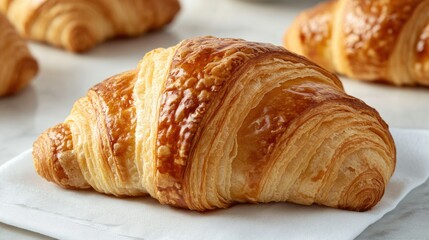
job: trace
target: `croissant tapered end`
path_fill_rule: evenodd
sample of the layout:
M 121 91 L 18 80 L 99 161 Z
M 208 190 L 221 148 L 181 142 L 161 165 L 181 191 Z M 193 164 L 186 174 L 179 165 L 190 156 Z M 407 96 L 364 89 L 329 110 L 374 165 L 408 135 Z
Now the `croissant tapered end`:
M 424 85 L 429 86 L 429 53 L 428 49 L 429 29 L 429 0 L 368 1 L 364 0 L 331 0 L 320 4 L 300 14 L 285 34 L 284 46 L 291 50 L 303 55 L 326 68 L 352 78 L 369 81 L 382 81 L 396 85 Z
M 33 158 L 35 167 L 38 174 L 48 180 L 57 184 L 62 187 L 67 188 L 76 189 L 89 188 L 89 186 L 84 179 L 73 151 L 73 145 L 69 128 L 66 124 L 59 124 L 47 130 L 33 143 Z
M 25 88 L 38 72 L 38 64 L 37 62 L 30 53 L 25 41 L 21 38 L 13 27 L 4 16 L 0 13 L 0 64 L 0 96 L 2 96 L 14 94 Z
M 12 72 L 9 80 L 5 79 L 0 79 L 0 82 L 5 81 L 4 85 L 0 86 L 0 96 L 5 96 L 15 94 L 25 88 L 33 78 L 37 75 L 38 69 L 38 64 L 36 60 L 31 56 L 27 56 L 17 62 L 15 66 L 11 66 L 11 70 Z M 4 63 L 7 65 L 11 65 L 12 64 Z M 0 76 L 2 75 L 0 72 Z
M 376 205 L 381 199 L 384 194 L 385 188 L 385 184 L 382 176 L 378 172 L 370 170 L 359 175 L 349 186 L 343 193 L 340 199 L 338 207 L 341 208 L 356 211 L 366 211 L 370 209 Z
M 10 87 L 10 92 L 15 93 L 21 90 L 28 85 L 31 80 L 37 75 L 39 69 L 37 61 L 31 56 L 27 56 L 17 63 L 16 69 L 17 75 L 16 79 L 16 83 L 15 85 Z
M 137 36 L 151 30 L 159 29 L 172 21 L 180 9 L 180 5 L 178 0 L 148 0 L 144 1 L 126 0 L 103 0 L 69 1 L 44 0 L 38 1 L 16 0 L 0 1 L 0 11 L 7 15 L 12 22 L 22 35 L 30 39 L 48 43 L 52 45 L 60 47 L 72 52 L 83 52 L 92 48 L 96 45 L 102 42 L 115 37 L 128 37 Z
M 155 30 L 161 28 L 162 28 L 166 25 L 172 22 L 177 14 L 178 14 L 181 8 L 180 2 L 177 0 L 165 0 L 163 1 L 155 1 L 155 7 L 159 13 L 161 13 L 156 16 L 157 21 L 153 25 L 150 30 Z
M 85 26 L 77 26 L 73 28 L 67 33 L 68 37 L 67 38 L 68 40 L 64 42 L 64 47 L 68 50 L 74 52 L 84 52 L 90 49 L 100 41 L 96 39 L 96 37 L 92 35 L 90 30 Z
M 316 63 L 331 71 L 335 71 L 332 61 L 332 54 L 330 49 L 332 42 L 332 33 L 333 9 L 337 3 L 336 1 L 329 1 L 325 3 L 322 3 L 311 9 L 299 15 L 288 30 L 285 32 L 283 40 L 283 45 L 288 49 L 294 52 L 307 57 Z

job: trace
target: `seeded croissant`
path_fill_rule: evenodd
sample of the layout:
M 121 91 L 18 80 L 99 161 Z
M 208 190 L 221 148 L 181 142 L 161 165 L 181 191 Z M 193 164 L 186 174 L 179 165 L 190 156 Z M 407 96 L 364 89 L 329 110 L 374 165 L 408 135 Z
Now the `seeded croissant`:
M 48 43 L 55 46 L 61 47 L 73 52 L 81 52 L 86 51 L 98 44 L 110 38 L 124 36 L 136 36 L 148 31 L 160 28 L 173 20 L 180 7 L 177 0 L 87 0 L 83 1 L 55 0 L 0 0 L 0 11 L 7 15 L 10 20 L 22 35 L 30 39 Z
M 291 202 L 308 205 L 315 203 L 332 207 L 361 211 L 371 208 L 380 200 L 395 168 L 395 146 L 387 126 L 375 110 L 356 98 L 347 95 L 337 77 L 307 60 L 280 47 L 236 39 L 225 39 L 210 37 L 200 37 L 186 40 L 171 48 L 154 50 L 146 55 L 137 68 L 108 79 L 89 90 L 88 95 L 78 100 L 66 120 L 44 132 L 34 144 L 33 157 L 37 172 L 43 177 L 65 188 L 76 189 L 92 188 L 99 192 L 119 196 L 139 196 L 148 194 L 163 204 L 200 211 L 228 207 L 235 203 Z
M 288 49 L 303 55 L 328 69 L 352 78 L 369 81 L 379 80 L 396 85 L 429 85 L 429 0 L 396 0 L 378 1 L 356 0 L 330 0 L 302 13 L 295 21 L 285 36 L 284 43 Z
M 31 54 L 24 40 L 19 35 L 7 19 L 0 12 L 0 96 L 10 95 L 16 93 L 25 88 L 38 72 L 38 64 Z

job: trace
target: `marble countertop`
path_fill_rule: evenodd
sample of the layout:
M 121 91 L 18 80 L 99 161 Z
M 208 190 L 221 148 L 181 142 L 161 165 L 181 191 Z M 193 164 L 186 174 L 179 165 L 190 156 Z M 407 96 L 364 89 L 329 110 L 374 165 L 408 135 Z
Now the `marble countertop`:
M 83 55 L 75 55 L 39 43 L 30 43 L 31 50 L 39 62 L 41 70 L 35 81 L 24 91 L 16 96 L 0 99 L 0 165 L 27 149 L 31 148 L 32 143 L 43 130 L 63 120 L 68 114 L 75 100 L 84 95 L 90 87 L 110 76 L 135 67 L 145 53 L 155 48 L 171 46 L 186 38 L 202 35 L 212 35 L 220 37 L 237 37 L 252 41 L 267 42 L 281 45 L 282 37 L 286 28 L 300 11 L 313 5 L 319 1 L 305 0 L 300 1 L 286 0 L 276 2 L 266 1 L 248 1 L 226 0 L 213 1 L 197 0 L 185 0 L 180 14 L 174 23 L 162 31 L 152 33 L 138 38 L 115 40 L 106 43 Z M 361 99 L 378 110 L 390 127 L 400 128 L 429 129 L 429 88 L 398 88 L 386 85 L 362 83 L 343 78 L 343 82 L 348 93 Z M 365 230 L 357 239 L 427 239 L 429 235 L 427 224 L 429 213 L 429 181 L 412 192 L 391 212 Z M 47 239 L 47 237 L 28 231 L 0 223 L 0 239 Z

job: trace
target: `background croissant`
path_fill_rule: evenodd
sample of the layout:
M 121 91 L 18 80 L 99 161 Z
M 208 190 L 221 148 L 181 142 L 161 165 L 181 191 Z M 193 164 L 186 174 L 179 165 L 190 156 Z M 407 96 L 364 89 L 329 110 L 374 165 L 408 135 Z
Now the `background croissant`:
M 333 0 L 321 4 L 301 14 L 295 21 L 285 36 L 284 43 L 287 48 L 298 53 L 306 56 L 317 63 L 332 71 L 336 71 L 347 76 L 363 80 L 381 80 L 397 85 L 429 85 L 429 0 L 398 0 L 378 1 L 356 0 Z
M 0 0 L 0 11 L 6 14 L 11 21 L 22 35 L 31 39 L 48 43 L 75 52 L 85 51 L 110 38 L 118 36 L 137 36 L 149 30 L 160 28 L 171 21 L 179 10 L 180 6 L 177 0 L 87 0 L 83 1 L 57 0 Z
M 37 62 L 30 53 L 25 41 L 21 38 L 14 28 L 9 22 L 5 16 L 0 13 L 0 96 L 12 94 L 18 92 L 29 84 L 30 80 L 34 78 L 38 71 L 38 66 Z
M 37 172 L 46 179 L 66 188 L 80 189 L 92 187 L 99 192 L 121 196 L 135 196 L 148 194 L 163 204 L 196 210 L 204 210 L 227 207 L 236 202 L 273 202 L 286 201 L 309 205 L 315 203 L 333 207 L 362 211 L 373 207 L 381 198 L 395 167 L 395 146 L 387 126 L 376 111 L 361 101 L 344 93 L 341 83 L 335 76 L 305 59 L 277 46 L 248 42 L 237 39 L 222 39 L 211 37 L 188 39 L 169 49 L 157 49 L 147 54 L 136 69 L 110 78 L 89 90 L 88 95 L 78 100 L 66 120 L 44 132 L 34 144 L 33 157 Z

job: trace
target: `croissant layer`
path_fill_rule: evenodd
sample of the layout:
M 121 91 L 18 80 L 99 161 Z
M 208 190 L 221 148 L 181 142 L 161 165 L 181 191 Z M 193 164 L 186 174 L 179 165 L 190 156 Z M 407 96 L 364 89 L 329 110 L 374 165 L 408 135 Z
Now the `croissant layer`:
M 178 0 L 0 0 L 0 12 L 4 12 L 22 35 L 30 39 L 48 43 L 55 46 L 61 47 L 73 52 L 81 52 L 86 51 L 98 44 L 110 38 L 124 36 L 136 36 L 148 31 L 160 28 L 172 21 L 180 8 Z
M 376 111 L 361 101 L 346 94 L 337 77 L 305 59 L 274 45 L 211 37 L 200 37 L 186 40 L 168 49 L 156 49 L 145 56 L 136 69 L 110 78 L 89 90 L 88 95 L 77 101 L 65 122 L 45 131 L 34 144 L 33 155 L 36 170 L 44 178 L 66 188 L 81 189 L 90 187 L 100 192 L 120 196 L 149 195 L 163 204 L 200 211 L 227 207 L 239 202 L 292 202 L 308 205 L 315 203 L 332 207 L 361 211 L 370 209 L 380 200 L 395 167 L 395 146 L 387 126 Z
M 397 85 L 424 85 L 429 86 L 429 14 L 429 0 L 397 0 L 377 1 L 355 0 L 332 0 L 320 4 L 313 8 L 303 12 L 294 22 L 286 34 L 284 40 L 284 45 L 289 49 L 305 56 L 328 69 L 350 77 L 368 81 L 380 80 Z

